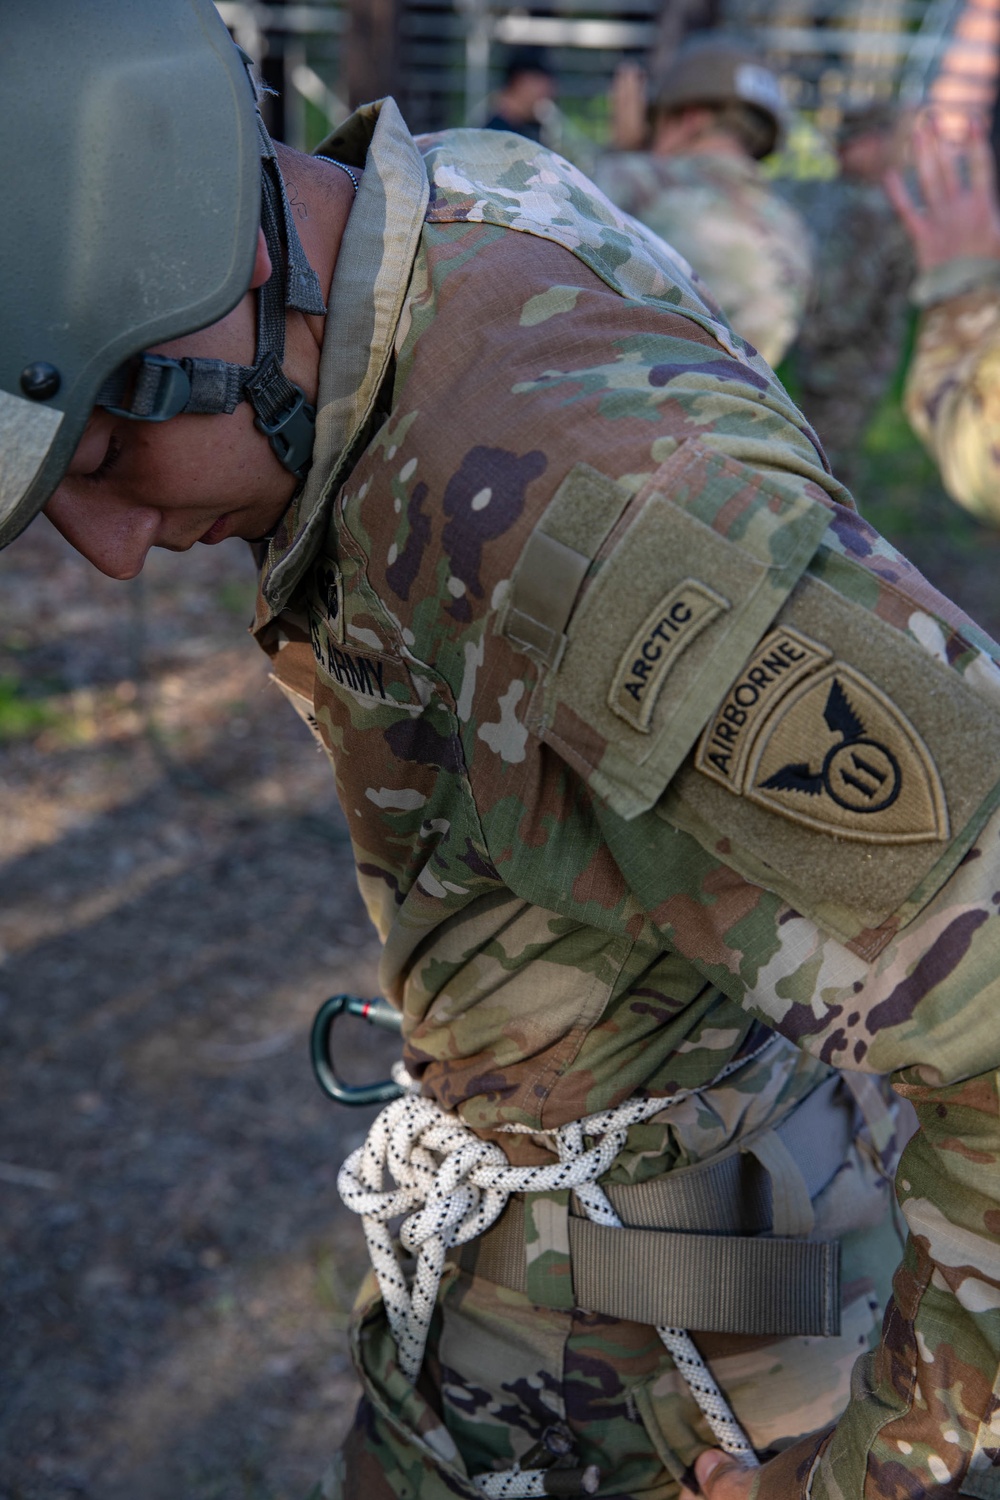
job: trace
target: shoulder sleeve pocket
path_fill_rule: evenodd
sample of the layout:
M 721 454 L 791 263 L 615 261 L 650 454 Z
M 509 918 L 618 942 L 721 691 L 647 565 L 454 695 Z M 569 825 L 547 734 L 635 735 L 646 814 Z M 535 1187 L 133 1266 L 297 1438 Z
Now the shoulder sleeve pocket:
M 807 574 L 738 675 L 709 721 L 691 757 L 657 807 L 657 814 L 710 849 L 725 848 L 725 861 L 755 883 L 774 891 L 866 958 L 871 958 L 932 899 L 965 856 L 1000 799 L 1000 712 L 954 664 L 935 659 L 904 630 L 884 619 L 872 608 L 877 579 L 849 561 L 837 567 L 839 587 Z M 783 661 L 790 649 L 798 658 L 793 671 Z
M 594 472 L 581 489 L 581 505 L 573 505 L 574 471 L 556 496 L 525 549 L 499 629 L 546 666 L 530 707 L 530 727 L 572 765 L 619 816 L 629 819 L 649 810 L 658 800 L 723 699 L 753 645 L 764 634 L 812 557 L 830 520 L 827 508 L 807 495 L 691 440 L 682 444 L 635 497 L 605 495 L 603 529 L 582 524 L 580 517 L 593 515 Z

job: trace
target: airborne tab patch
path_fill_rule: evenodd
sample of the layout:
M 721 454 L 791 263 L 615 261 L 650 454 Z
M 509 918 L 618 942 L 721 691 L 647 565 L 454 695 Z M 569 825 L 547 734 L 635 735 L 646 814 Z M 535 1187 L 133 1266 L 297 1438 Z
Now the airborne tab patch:
M 830 659 L 832 653 L 791 628 L 771 630 L 726 696 L 725 701 L 699 743 L 695 762 L 699 770 L 736 792 L 742 788 L 748 758 L 757 730 L 777 700 L 796 683 Z
M 698 581 L 687 579 L 675 587 L 646 618 L 623 653 L 610 688 L 607 701 L 612 711 L 640 732 L 649 733 L 656 702 L 673 665 L 690 643 L 722 612 L 729 609 L 729 601 Z

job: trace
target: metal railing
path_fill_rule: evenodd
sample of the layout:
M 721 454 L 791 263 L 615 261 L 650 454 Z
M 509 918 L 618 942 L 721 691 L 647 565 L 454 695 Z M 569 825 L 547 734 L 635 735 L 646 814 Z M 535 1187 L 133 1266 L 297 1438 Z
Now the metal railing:
M 399 99 L 414 129 L 481 120 L 508 46 L 535 45 L 548 48 L 560 77 L 561 97 L 568 104 L 602 97 L 622 56 L 642 57 L 656 44 L 661 0 L 551 0 L 514 6 L 495 0 L 398 0 Z M 723 0 L 720 26 L 750 36 L 790 82 L 795 104 L 809 109 L 896 95 L 909 105 L 924 97 L 947 52 L 951 64 L 961 51 L 981 55 L 983 45 L 954 37 L 964 0 Z M 289 139 L 302 145 L 306 103 L 333 126 L 347 114 L 346 90 L 341 82 L 343 45 L 349 21 L 346 0 L 309 4 L 268 4 L 253 0 L 217 0 L 218 10 L 242 46 L 258 59 L 271 50 L 281 55 Z

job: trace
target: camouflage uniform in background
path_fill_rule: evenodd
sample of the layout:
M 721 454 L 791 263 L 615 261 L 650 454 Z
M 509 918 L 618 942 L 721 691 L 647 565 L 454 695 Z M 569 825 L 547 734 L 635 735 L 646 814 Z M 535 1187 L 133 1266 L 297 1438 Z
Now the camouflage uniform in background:
M 821 439 L 835 473 L 849 486 L 856 481 L 858 455 L 866 427 L 898 367 L 905 330 L 909 288 L 913 277 L 913 262 L 907 236 L 881 187 L 843 177 L 830 180 L 787 183 L 784 189 L 809 226 L 816 249 L 813 286 L 801 332 L 791 355 L 797 400 Z
M 914 289 L 914 300 L 924 308 L 906 386 L 905 403 L 911 425 L 936 459 L 948 494 L 981 520 L 1000 525 L 1000 261 L 956 260 L 923 275 Z
M 734 329 L 750 342 L 773 367 L 779 363 L 801 327 L 812 275 L 812 250 L 809 233 L 796 211 L 775 191 L 752 159 L 704 152 L 670 156 L 641 152 L 608 154 L 601 163 L 595 179 L 617 206 L 640 220 L 685 257 L 719 303 Z
M 571 166 L 516 136 L 457 130 L 413 142 L 390 100 L 364 109 L 321 149 L 366 170 L 337 260 L 323 353 L 314 469 L 263 554 L 255 631 L 280 685 L 330 753 L 368 909 L 384 943 L 380 982 L 404 1016 L 405 1063 L 423 1089 L 522 1164 L 551 1160 L 546 1131 L 633 1097 L 702 1091 L 632 1131 L 607 1180 L 623 1193 L 756 1149 L 782 1174 L 776 1136 L 849 1067 L 868 1118 L 818 1197 L 774 1190 L 770 1211 L 798 1244 L 843 1234 L 841 1331 L 832 1337 L 694 1334 L 759 1450 L 783 1449 L 759 1485 L 761 1497 L 996 1493 L 1000 1284 L 997 1087 L 1000 679 L 988 640 L 859 519 L 767 365 L 730 332 L 661 242 L 616 214 Z M 449 1258 L 420 1380 L 404 1380 L 376 1286 L 369 1278 L 357 1307 L 353 1349 L 365 1393 L 352 1431 L 321 1492 L 359 1500 L 476 1498 L 475 1477 L 562 1446 L 564 1486 L 596 1464 L 600 1495 L 667 1500 L 711 1434 L 651 1325 L 575 1305 L 566 1231 L 577 1221 L 566 1192 L 516 1199 L 480 1243 Z M 898 1259 L 883 1174 L 893 1155 L 892 1118 L 874 1078 L 888 1071 L 921 1118 L 896 1182 L 910 1235 L 890 1300 L 887 1276 Z M 520 1288 L 490 1272 L 489 1248 L 508 1221 L 521 1237 Z

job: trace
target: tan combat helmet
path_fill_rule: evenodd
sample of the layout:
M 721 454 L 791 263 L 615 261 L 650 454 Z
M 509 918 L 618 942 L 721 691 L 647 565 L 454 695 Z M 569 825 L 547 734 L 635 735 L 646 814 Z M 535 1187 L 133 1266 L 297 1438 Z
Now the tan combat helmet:
M 681 47 L 670 62 L 650 83 L 650 107 L 653 114 L 670 113 L 691 106 L 712 106 L 723 110 L 728 106 L 745 106 L 755 111 L 766 125 L 754 156 L 766 156 L 780 144 L 788 122 L 788 108 L 778 78 L 747 45 L 715 33 L 692 36 Z
M 211 0 L 44 0 L 4 0 L 0 82 L 5 118 L 5 210 L 0 219 L 0 547 L 14 539 L 45 504 L 65 472 L 95 404 L 133 420 L 162 421 L 182 411 L 216 413 L 248 399 L 286 467 L 307 465 L 312 431 L 301 393 L 281 372 L 286 304 L 320 312 L 324 305 L 290 218 L 273 150 L 259 117 L 246 57 L 235 47 Z M 235 306 L 250 287 L 259 226 L 264 228 L 276 273 L 258 295 L 257 356 L 249 368 L 212 360 L 169 360 L 143 351 L 217 321 Z

